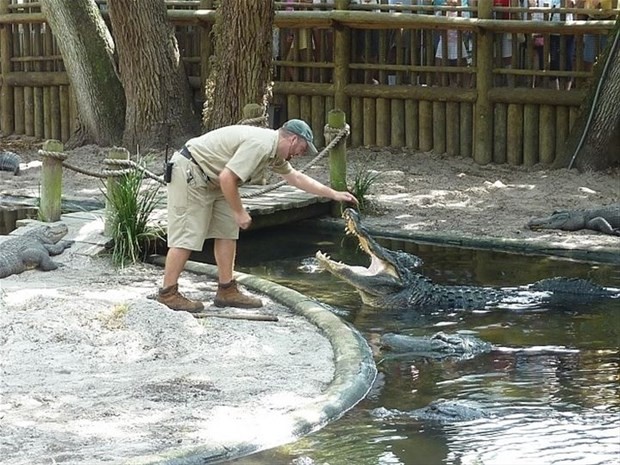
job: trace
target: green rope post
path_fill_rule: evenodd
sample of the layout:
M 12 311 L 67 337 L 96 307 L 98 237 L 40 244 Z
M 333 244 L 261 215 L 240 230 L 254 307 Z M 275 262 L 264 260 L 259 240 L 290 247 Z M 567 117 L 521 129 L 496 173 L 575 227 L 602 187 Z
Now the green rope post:
M 63 163 L 62 158 L 58 158 L 47 156 L 43 158 L 41 177 L 40 207 L 39 214 L 40 220 L 46 222 L 52 222 L 59 221 L 61 216 L 62 180 L 62 167 Z M 43 145 L 43 151 L 62 153 L 64 148 L 62 143 L 57 140 L 47 140 Z
M 342 138 L 339 143 L 334 146 L 329 152 L 330 178 L 330 184 L 333 189 L 340 191 L 347 191 L 346 166 L 346 138 Z M 328 124 L 331 129 L 336 130 L 343 130 L 346 125 L 346 116 L 344 112 L 338 109 L 334 109 L 328 112 Z M 342 210 L 342 204 L 333 204 L 331 212 L 334 217 L 340 217 Z M 332 134 L 326 134 L 326 139 L 332 140 Z

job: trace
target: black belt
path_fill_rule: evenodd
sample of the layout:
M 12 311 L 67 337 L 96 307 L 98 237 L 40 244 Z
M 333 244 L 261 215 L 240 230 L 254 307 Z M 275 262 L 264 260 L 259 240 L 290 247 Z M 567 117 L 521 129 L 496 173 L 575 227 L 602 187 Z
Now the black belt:
M 205 182 L 209 182 L 209 178 L 200 166 L 193 157 L 187 146 L 184 145 L 178 152 L 197 166 L 203 176 Z

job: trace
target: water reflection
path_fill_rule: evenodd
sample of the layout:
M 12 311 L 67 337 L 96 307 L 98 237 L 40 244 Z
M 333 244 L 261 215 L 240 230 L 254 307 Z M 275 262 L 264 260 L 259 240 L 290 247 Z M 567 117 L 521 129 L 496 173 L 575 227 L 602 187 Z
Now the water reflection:
M 244 465 L 380 464 L 427 465 L 506 464 L 569 465 L 620 463 L 620 300 L 523 310 L 502 308 L 479 312 L 417 312 L 383 311 L 363 306 L 354 289 L 317 270 L 313 255 L 319 249 L 349 264 L 368 264 L 355 242 L 340 235 L 309 235 L 297 230 L 273 232 L 240 241 L 240 269 L 286 285 L 333 307 L 335 312 L 355 325 L 363 333 L 377 353 L 379 380 L 366 400 L 340 420 L 295 443 L 232 462 Z M 476 251 L 396 242 L 386 239 L 381 245 L 414 253 L 425 260 L 421 272 L 443 284 L 464 284 L 507 287 L 523 285 L 552 276 L 589 278 L 605 286 L 620 287 L 620 267 L 616 266 L 487 251 Z M 494 351 L 467 359 L 432 360 L 421 358 L 384 358 L 375 342 L 384 332 L 426 336 L 438 331 L 467 331 L 494 345 Z M 407 412 L 440 399 L 475 402 L 489 418 L 444 424 L 407 418 L 374 418 L 369 411 L 381 407 Z

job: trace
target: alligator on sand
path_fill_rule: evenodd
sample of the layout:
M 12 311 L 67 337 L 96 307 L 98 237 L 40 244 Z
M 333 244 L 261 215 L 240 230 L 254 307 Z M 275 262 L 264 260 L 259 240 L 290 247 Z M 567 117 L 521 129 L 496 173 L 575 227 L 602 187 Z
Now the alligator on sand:
M 60 255 L 65 249 L 71 246 L 71 242 L 61 240 L 68 232 L 67 226 L 62 223 L 53 223 L 48 225 L 40 225 L 31 227 L 27 226 L 25 232 L 21 235 L 12 236 L 0 243 L 0 279 L 15 274 L 31 269 L 37 268 L 43 271 L 57 270 L 58 266 L 49 256 Z
M 613 204 L 608 206 L 592 209 L 556 211 L 549 216 L 541 218 L 534 218 L 527 223 L 527 227 L 533 230 L 550 229 L 556 229 L 570 231 L 575 231 L 584 229 L 588 229 L 601 232 L 607 234 L 620 236 L 620 204 Z
M 586 280 L 574 278 L 555 278 L 545 279 L 529 285 L 511 289 L 471 286 L 453 286 L 436 284 L 429 278 L 415 271 L 421 263 L 421 259 L 403 251 L 393 251 L 380 246 L 363 226 L 357 212 L 349 208 L 343 212 L 346 232 L 357 237 L 360 247 L 371 259 L 370 267 L 351 266 L 332 260 L 320 251 L 315 253 L 320 265 L 335 276 L 356 288 L 365 304 L 378 308 L 403 309 L 481 309 L 501 305 L 534 306 L 538 304 L 570 299 L 581 300 L 620 297 L 620 291 L 605 288 Z

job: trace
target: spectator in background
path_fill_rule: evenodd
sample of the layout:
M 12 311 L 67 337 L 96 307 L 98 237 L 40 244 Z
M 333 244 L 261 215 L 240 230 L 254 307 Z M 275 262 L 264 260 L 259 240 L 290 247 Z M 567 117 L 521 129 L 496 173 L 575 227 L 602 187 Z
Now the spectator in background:
M 550 45 L 549 49 L 550 57 L 550 69 L 554 71 L 572 71 L 575 46 L 575 39 L 574 35 L 570 35 L 550 34 Z M 550 20 L 554 22 L 565 21 L 573 21 L 573 13 L 560 13 L 551 11 Z M 557 89 L 563 88 L 570 90 L 572 83 L 572 78 L 560 78 L 556 77 L 553 81 L 553 87 Z M 551 9 L 561 8 L 565 2 L 565 7 L 572 8 L 576 5 L 573 0 L 551 0 Z M 562 40 L 564 43 L 564 54 L 562 54 Z
M 448 30 L 441 34 L 437 46 L 435 57 L 435 66 L 441 66 L 447 64 L 451 66 L 459 66 L 463 67 L 467 66 L 468 51 L 464 42 L 462 33 L 456 30 Z M 449 77 L 448 81 L 450 86 L 464 86 L 469 87 L 469 82 L 464 82 L 465 79 L 454 73 L 448 73 Z M 456 10 L 444 10 L 446 17 L 458 17 L 460 13 Z M 445 5 L 454 7 L 461 6 L 460 0 L 446 0 Z M 444 48 L 446 53 L 444 60 Z M 444 78 L 444 86 L 446 80 Z M 444 46 L 444 39 L 446 44 Z
M 398 29 L 391 32 L 389 40 L 388 63 L 393 64 L 408 64 L 410 47 L 411 34 L 409 30 L 405 29 Z M 411 0 L 388 0 L 388 5 L 405 6 L 411 6 L 412 4 Z M 397 76 L 392 70 L 388 75 L 388 84 L 393 85 L 397 84 Z M 393 10 L 389 10 L 389 12 L 410 13 L 412 11 Z M 399 84 L 402 84 L 399 78 Z
M 285 47 L 287 51 L 285 57 L 286 61 L 317 61 L 315 54 L 317 41 L 315 36 L 317 32 L 313 29 L 299 28 L 299 29 L 287 31 L 284 38 Z M 300 80 L 299 68 L 288 67 L 286 70 L 286 76 L 288 80 L 295 81 Z M 286 3 L 303 3 L 307 4 L 320 3 L 320 0 L 299 0 L 298 2 L 294 0 L 286 0 Z M 287 6 L 286 11 L 293 11 L 295 7 Z
M 355 38 L 354 44 L 356 48 L 356 59 L 361 62 L 376 64 L 378 62 L 379 48 L 379 31 L 375 30 L 355 29 L 353 31 Z M 380 84 L 377 76 L 376 71 L 365 71 L 360 79 L 364 83 Z M 350 4 L 365 5 L 377 5 L 379 0 L 351 0 Z M 381 11 L 378 9 L 369 10 L 376 13 Z
M 577 19 L 594 20 L 615 20 L 618 11 L 613 11 L 612 0 L 577 0 L 576 7 L 590 10 L 584 15 L 578 15 Z M 598 54 L 605 48 L 607 41 L 607 35 L 584 34 L 584 48 L 583 55 L 584 67 L 586 71 L 592 71 L 593 65 Z M 619 6 L 616 1 L 616 8 Z
M 541 70 L 545 69 L 546 63 L 544 52 L 544 35 L 541 33 L 533 33 L 530 38 L 534 54 L 533 59 L 533 64 L 532 68 L 535 70 Z M 529 8 L 548 8 L 549 5 L 547 0 L 529 0 Z M 530 19 L 534 21 L 544 21 L 545 17 L 543 12 L 537 11 L 532 13 L 531 14 Z M 532 87 L 538 87 L 542 82 L 542 78 L 537 78 L 535 75 L 532 79 Z
M 501 64 L 503 68 L 512 68 L 512 57 L 513 53 L 512 38 L 512 34 L 508 33 L 503 33 L 500 38 L 500 46 Z M 493 5 L 496 7 L 518 7 L 518 0 L 493 0 Z M 495 19 L 513 19 L 512 14 L 513 13 L 501 11 L 495 13 Z M 502 84 L 514 83 L 511 75 L 510 78 L 504 78 L 500 80 Z

